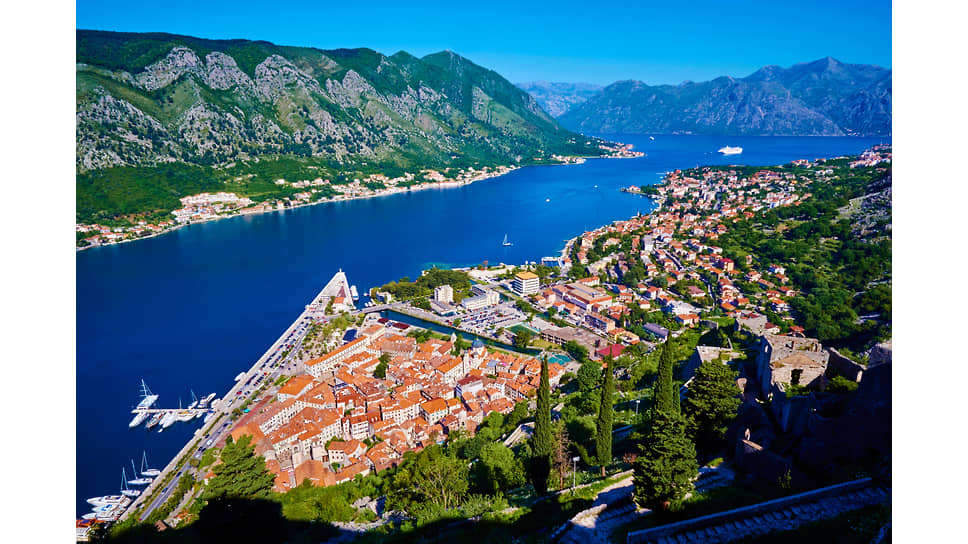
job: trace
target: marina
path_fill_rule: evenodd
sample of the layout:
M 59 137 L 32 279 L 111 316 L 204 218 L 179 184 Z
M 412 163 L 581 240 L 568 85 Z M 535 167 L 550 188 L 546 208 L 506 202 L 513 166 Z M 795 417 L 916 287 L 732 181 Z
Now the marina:
M 262 371 L 281 366 L 287 357 L 283 355 L 283 348 L 292 346 L 301 341 L 308 322 L 324 318 L 328 309 L 355 310 L 351 294 L 353 290 L 341 268 L 319 293 L 305 306 L 303 311 L 271 346 L 258 359 L 248 371 L 237 374 L 232 387 L 223 397 L 224 401 L 215 398 L 215 392 L 192 403 L 193 408 L 165 409 L 142 407 L 140 403 L 132 412 L 153 414 L 149 425 L 158 417 L 162 430 L 177 421 L 190 421 L 205 414 L 204 426 L 217 413 L 226 414 L 235 406 L 240 405 L 246 401 L 255 388 L 249 389 L 257 376 L 262 377 Z M 161 490 L 160 496 L 156 496 L 156 483 L 165 479 L 165 475 L 176 468 L 180 459 L 191 452 L 192 441 L 188 441 L 163 470 L 142 470 L 142 475 L 154 477 L 144 490 L 129 490 L 124 479 L 121 493 L 136 499 L 116 512 L 115 520 L 124 519 L 128 512 L 141 509 L 140 519 L 145 519 L 151 511 L 162 503 L 171 487 Z M 213 436 L 199 451 L 212 446 L 217 441 Z M 143 467 L 147 465 L 146 453 L 143 457 Z M 143 395 L 147 389 L 142 380 Z M 199 435 L 205 427 L 195 430 Z M 214 424 L 207 432 L 213 432 Z

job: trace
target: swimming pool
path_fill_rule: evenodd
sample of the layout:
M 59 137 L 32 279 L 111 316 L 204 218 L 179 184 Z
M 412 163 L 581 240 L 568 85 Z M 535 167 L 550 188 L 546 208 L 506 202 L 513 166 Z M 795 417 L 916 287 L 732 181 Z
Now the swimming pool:
M 572 361 L 572 359 L 566 355 L 560 354 L 552 354 L 549 358 L 549 363 L 564 365 Z

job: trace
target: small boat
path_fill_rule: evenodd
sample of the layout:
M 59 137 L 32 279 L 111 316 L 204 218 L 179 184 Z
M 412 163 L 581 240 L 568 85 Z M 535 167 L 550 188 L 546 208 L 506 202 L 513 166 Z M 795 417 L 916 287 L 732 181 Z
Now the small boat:
M 131 485 L 146 485 L 151 483 L 152 479 L 144 476 L 140 478 L 136 478 L 132 480 L 128 480 L 127 483 Z M 133 470 L 133 474 L 136 476 L 138 471 L 135 469 L 135 465 L 132 458 L 131 462 Z
M 503 246 L 509 246 L 513 245 L 512 243 L 508 241 L 508 237 L 507 234 L 506 234 L 503 241 Z
M 204 417 L 203 422 L 203 423 L 207 423 L 213 418 L 214 414 L 214 412 L 210 412 Z
M 217 393 L 212 393 L 202 399 L 199 404 L 199 407 L 203 407 L 207 405 L 211 400 L 215 398 L 216 394 Z
M 238 381 L 244 378 L 246 374 L 245 372 L 241 372 L 243 373 L 239 373 L 235 378 L 234 381 Z
M 121 493 L 129 497 L 136 497 L 141 494 L 139 490 L 130 489 L 127 487 L 126 472 L 124 468 L 122 468 L 122 488 Z
M 193 401 L 188 407 L 189 409 L 193 409 L 197 407 L 199 402 L 197 398 L 195 397 L 194 393 L 191 389 L 190 392 L 192 396 L 193 400 Z
M 550 202 L 550 198 L 546 198 L 546 202 Z
M 357 289 L 355 285 L 352 285 L 350 288 L 351 298 L 355 301 L 359 300 L 359 295 Z
M 146 456 L 146 452 L 143 452 L 143 460 L 141 474 L 145 476 L 156 477 L 161 474 L 161 471 L 157 469 L 145 468 L 148 466 Z
M 150 429 L 156 425 L 160 422 L 164 414 L 161 412 L 156 412 L 151 418 L 146 425 L 146 429 Z
M 650 136 L 650 140 L 653 141 L 656 139 L 652 136 Z
M 719 149 L 718 152 L 724 155 L 728 155 L 739 154 L 743 152 L 743 147 L 736 147 L 726 146 Z
M 90 520 L 95 518 L 97 514 L 94 512 L 90 512 L 92 513 L 84 514 L 82 517 L 82 519 L 86 520 Z

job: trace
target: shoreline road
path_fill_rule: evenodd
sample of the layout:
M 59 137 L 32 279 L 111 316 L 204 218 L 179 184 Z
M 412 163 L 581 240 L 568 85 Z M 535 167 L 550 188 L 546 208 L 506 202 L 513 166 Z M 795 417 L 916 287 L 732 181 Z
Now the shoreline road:
M 169 497 L 178 480 L 189 468 L 186 455 L 199 455 L 214 444 L 219 443 L 227 431 L 232 410 L 257 394 L 262 373 L 274 367 L 280 369 L 282 362 L 275 358 L 285 345 L 292 345 L 302 341 L 315 312 L 307 306 L 293 322 L 234 384 L 213 410 L 213 422 L 199 429 L 150 484 L 142 492 L 120 517 L 119 521 L 125 520 L 143 504 L 155 491 L 168 474 L 179 467 L 177 477 L 172 479 L 158 496 L 154 497 L 139 516 L 139 520 L 144 520 Z M 198 439 L 202 441 L 195 452 L 190 451 Z M 312 300 L 319 300 L 322 294 L 321 290 Z M 206 429 L 204 435 L 199 439 L 202 429 Z

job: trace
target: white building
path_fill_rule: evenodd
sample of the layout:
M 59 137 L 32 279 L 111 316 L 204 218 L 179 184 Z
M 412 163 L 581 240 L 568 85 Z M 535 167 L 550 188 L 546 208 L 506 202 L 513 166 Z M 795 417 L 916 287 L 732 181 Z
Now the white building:
M 435 301 L 443 303 L 444 302 L 453 303 L 453 288 L 449 285 L 445 284 L 434 288 L 434 294 L 433 296 Z
M 472 311 L 500 303 L 500 295 L 496 292 L 488 289 L 485 293 L 476 296 L 463 299 L 460 305 L 469 311 Z
M 535 273 L 525 271 L 525 272 L 516 273 L 511 286 L 513 291 L 521 296 L 525 296 L 537 293 L 540 287 L 539 278 Z

